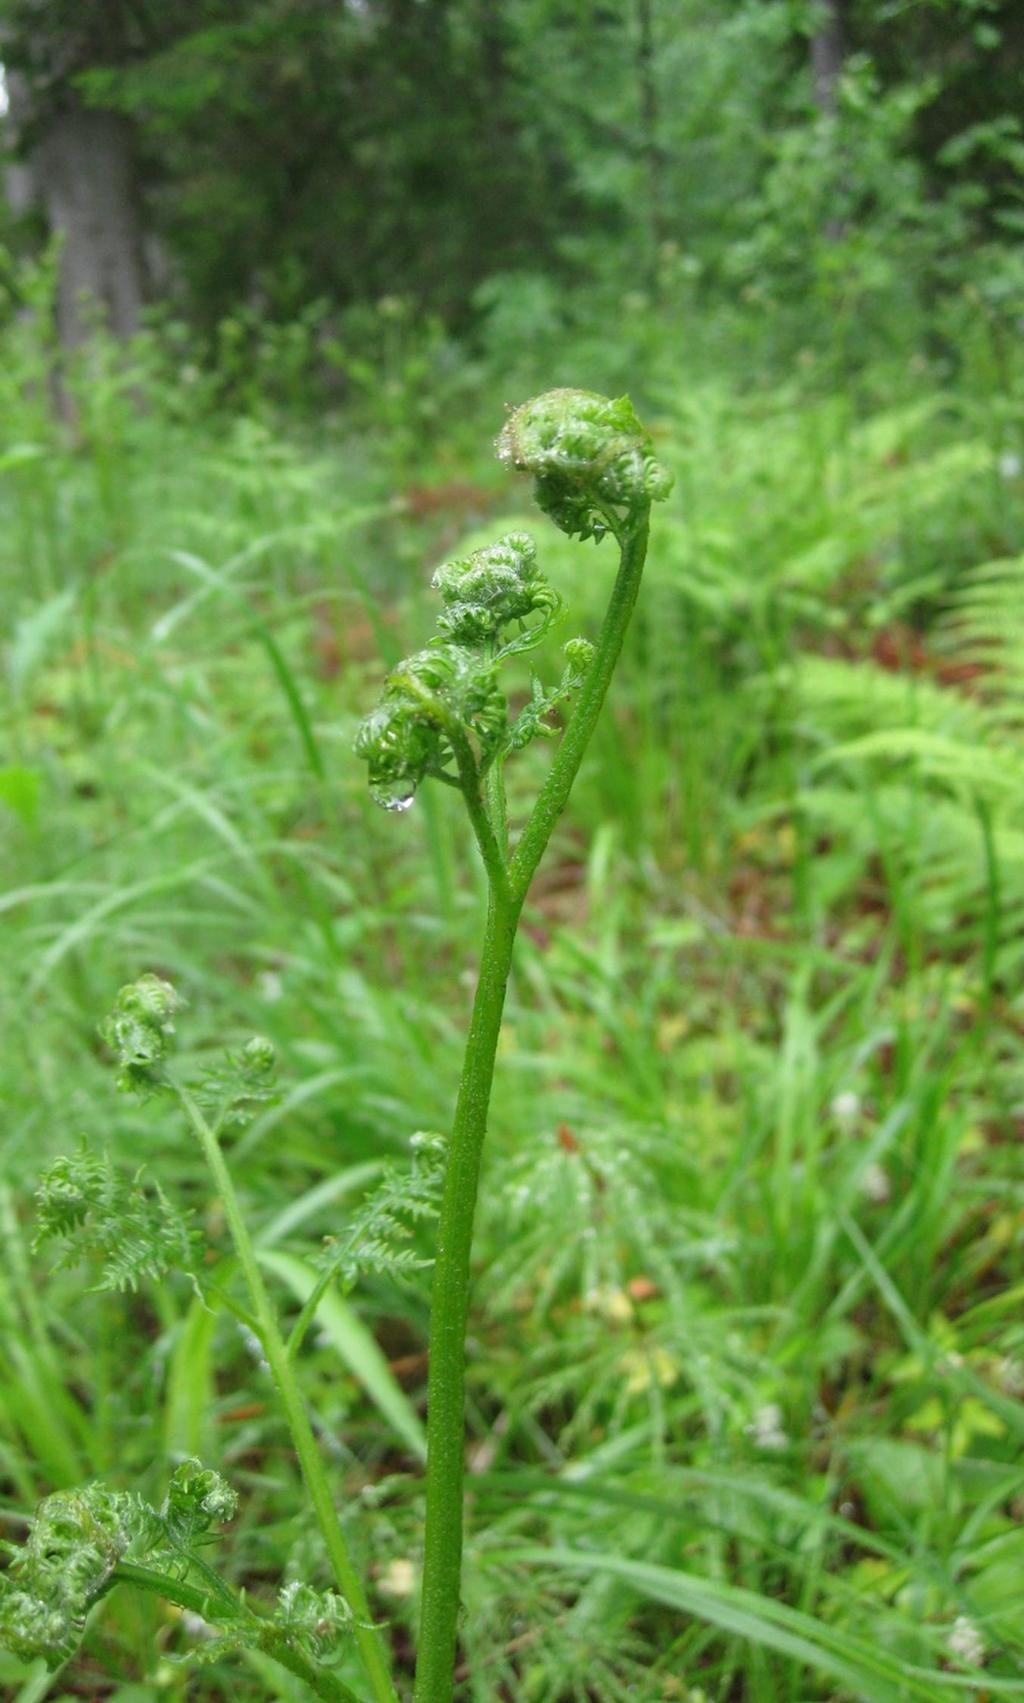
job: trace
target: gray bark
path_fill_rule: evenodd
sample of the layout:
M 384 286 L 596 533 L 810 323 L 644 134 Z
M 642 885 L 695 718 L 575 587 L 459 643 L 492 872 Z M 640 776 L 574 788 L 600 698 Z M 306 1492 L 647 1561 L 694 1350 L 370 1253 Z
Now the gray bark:
M 654 21 L 651 0 L 637 0 L 636 10 L 638 33 L 636 62 L 639 85 L 643 151 L 647 169 L 648 187 L 648 215 L 650 250 L 648 263 L 649 281 L 652 289 L 656 288 L 661 247 L 665 236 L 663 163 L 658 141 L 659 123 L 659 103 L 655 67 Z
M 140 312 L 145 298 L 145 270 L 131 128 L 119 115 L 79 108 L 55 115 L 33 155 L 30 166 L 38 195 L 46 210 L 50 228 L 63 237 L 57 311 L 60 341 L 69 348 L 82 342 L 98 317 L 116 337 L 128 337 L 138 329 Z
M 5 190 L 10 209 L 18 216 L 27 213 L 38 201 L 38 192 L 32 165 L 23 158 L 13 158 L 8 163 L 5 174 Z M 17 144 L 26 122 L 30 104 L 26 81 L 20 73 L 8 69 L 5 80 L 9 103 L 7 122 Z M 0 59 L 3 54 L 3 36 L 0 30 Z
M 842 71 L 844 52 L 843 0 L 819 0 L 817 25 L 810 39 L 810 54 L 815 104 L 822 113 L 830 116 L 836 113 L 838 83 Z

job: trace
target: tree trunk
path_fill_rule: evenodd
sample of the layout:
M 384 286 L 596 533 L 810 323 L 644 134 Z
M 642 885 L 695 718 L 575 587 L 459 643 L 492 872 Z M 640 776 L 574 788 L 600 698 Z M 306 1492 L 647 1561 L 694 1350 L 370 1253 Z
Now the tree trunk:
M 145 274 L 131 126 L 117 114 L 80 108 L 55 115 L 34 153 L 31 166 L 38 194 L 46 209 L 50 228 L 63 238 L 57 310 L 59 336 L 66 348 L 80 344 L 98 319 L 118 338 L 128 337 L 137 330 L 145 296 Z
M 838 83 L 843 68 L 844 50 L 843 0 L 819 0 L 817 26 L 810 38 L 810 54 L 815 103 L 822 114 L 832 116 L 836 112 Z
M 636 0 L 637 40 L 636 64 L 639 87 L 642 148 L 647 171 L 649 248 L 648 265 L 648 283 L 656 291 L 661 249 L 665 237 L 663 163 L 659 142 L 659 103 L 655 67 L 654 21 L 651 0 Z

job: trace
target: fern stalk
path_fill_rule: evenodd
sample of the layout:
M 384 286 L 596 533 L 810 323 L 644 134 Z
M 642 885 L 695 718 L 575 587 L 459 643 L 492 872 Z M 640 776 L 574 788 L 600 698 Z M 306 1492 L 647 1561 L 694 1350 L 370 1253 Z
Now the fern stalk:
M 428 1393 L 426 1524 L 420 1630 L 415 1689 L 416 1703 L 448 1703 L 453 1696 L 462 1557 L 465 1432 L 465 1348 L 473 1231 L 497 1048 L 518 925 L 528 890 L 566 803 L 599 716 L 637 598 L 647 550 L 649 499 L 629 501 L 624 514 L 596 486 L 599 476 L 591 466 L 585 475 L 591 533 L 613 532 L 621 546 L 620 566 L 598 640 L 579 688 L 579 696 L 542 790 L 510 860 L 504 789 L 499 763 L 491 773 L 486 806 L 464 759 L 458 766 L 488 878 L 489 897 L 478 979 L 457 1100 L 441 1205 L 432 1296 Z M 574 512 L 567 530 L 581 530 Z M 485 829 L 479 825 L 481 807 L 488 813 Z
M 235 1618 L 246 1621 L 253 1634 L 253 1646 L 259 1648 L 302 1681 L 316 1697 L 324 1699 L 326 1703 L 360 1703 L 357 1695 L 335 1674 L 288 1640 L 270 1619 L 261 1621 L 236 1601 L 232 1606 Z M 159 1597 L 204 1619 L 210 1612 L 209 1593 L 187 1581 L 125 1559 L 113 1570 L 108 1587 L 127 1584 Z M 231 1619 L 221 1608 L 221 1624 Z

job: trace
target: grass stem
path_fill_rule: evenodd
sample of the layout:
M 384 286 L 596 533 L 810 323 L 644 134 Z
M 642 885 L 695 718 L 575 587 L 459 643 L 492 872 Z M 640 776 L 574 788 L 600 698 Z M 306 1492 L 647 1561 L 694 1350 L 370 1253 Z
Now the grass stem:
M 373 1626 L 362 1582 L 351 1558 L 310 1419 L 257 1260 L 255 1250 L 217 1134 L 186 1087 L 175 1081 L 174 1088 L 198 1139 L 222 1201 L 236 1253 L 245 1278 L 263 1349 L 283 1406 L 288 1426 L 338 1586 L 355 1619 L 355 1638 L 377 1703 L 398 1703 L 378 1629 Z

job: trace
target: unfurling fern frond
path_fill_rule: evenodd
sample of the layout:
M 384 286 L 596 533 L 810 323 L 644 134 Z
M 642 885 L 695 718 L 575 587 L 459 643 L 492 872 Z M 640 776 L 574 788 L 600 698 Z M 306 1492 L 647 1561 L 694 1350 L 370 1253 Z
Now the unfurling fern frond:
M 172 985 L 153 974 L 147 974 L 120 989 L 112 1011 L 100 1026 L 99 1033 L 114 1054 L 119 1067 L 118 1087 L 145 1098 L 165 1087 L 164 1065 L 170 1051 L 175 1028 L 174 1018 L 187 1003 Z
M 274 1100 L 277 1095 L 276 1069 L 277 1063 L 275 1047 L 265 1036 L 254 1036 L 236 1053 L 226 1052 L 220 1064 L 207 1067 L 194 1090 L 196 1100 L 220 1128 L 244 1128 L 252 1119 L 260 1105 Z
M 41 1502 L 27 1542 L 21 1547 L 5 1546 L 12 1560 L 0 1581 L 0 1644 L 26 1663 L 42 1658 L 53 1668 L 72 1655 L 80 1641 L 89 1610 L 107 1587 L 116 1567 L 147 1523 L 148 1511 L 139 1497 L 93 1484 L 79 1491 L 60 1491 Z
M 281 1589 L 271 1615 L 258 1619 L 251 1614 L 236 1619 L 205 1622 L 203 1641 L 190 1648 L 186 1658 L 190 1666 L 203 1666 L 222 1661 L 225 1656 L 258 1648 L 289 1665 L 285 1657 L 302 1655 L 320 1662 L 333 1658 L 356 1624 L 348 1604 L 332 1590 L 320 1592 L 303 1583 L 292 1581 Z
M 26 1544 L 6 1547 L 12 1560 L 0 1581 L 0 1643 L 28 1662 L 41 1657 L 54 1666 L 72 1655 L 81 1637 L 89 1610 L 114 1581 L 118 1566 L 130 1555 L 134 1561 L 158 1567 L 170 1559 L 181 1581 L 194 1563 L 188 1546 L 216 1520 L 231 1519 L 236 1507 L 234 1492 L 220 1475 L 189 1459 L 175 1469 L 163 1508 L 159 1512 L 134 1493 L 116 1491 L 98 1483 L 52 1495 L 40 1504 Z M 203 1565 L 203 1574 L 229 1603 L 235 1601 Z
M 178 1464 L 173 1472 L 159 1517 L 160 1525 L 170 1547 L 177 1552 L 187 1552 L 207 1540 L 212 1524 L 230 1521 L 237 1511 L 237 1495 L 221 1474 L 212 1469 L 204 1468 L 198 1460 L 190 1458 Z
M 582 684 L 593 656 L 593 647 L 586 639 L 578 638 L 568 642 L 564 647 L 567 663 L 561 679 L 557 686 L 546 690 L 535 675 L 531 680 L 531 697 L 508 729 L 506 745 L 508 751 L 520 750 L 536 737 L 552 738 L 557 736 L 559 729 L 548 721 L 548 716 L 569 699 Z
M 528 534 L 518 532 L 506 534 L 494 544 L 443 564 L 434 574 L 432 585 L 440 593 L 445 607 L 438 621 L 439 635 L 463 644 L 490 646 L 498 657 L 535 647 L 562 613 L 562 600 L 538 568 L 536 543 Z M 541 617 L 531 628 L 524 625 L 534 615 Z M 516 633 L 510 638 L 505 629 L 515 624 Z
M 316 1696 L 351 1703 L 352 1692 L 321 1663 L 331 1657 L 356 1624 L 350 1607 L 333 1591 L 320 1592 L 298 1581 L 285 1585 L 270 1612 L 258 1612 L 249 1600 L 236 1594 L 197 1551 L 209 1541 L 212 1526 L 232 1519 L 238 1503 L 233 1489 L 220 1474 L 189 1458 L 174 1469 L 163 1505 L 157 1510 L 138 1495 L 94 1483 L 78 1491 L 60 1491 L 41 1502 L 26 1542 L 22 1546 L 5 1545 L 11 1561 L 0 1579 L 0 1645 L 26 1663 L 41 1659 L 53 1669 L 76 1654 L 91 1610 L 106 1592 L 120 1583 L 132 1584 L 187 1608 L 204 1633 L 204 1642 L 186 1653 L 189 1663 L 211 1661 L 233 1652 L 262 1651 L 299 1676 Z
M 99 1275 L 95 1287 L 102 1290 L 136 1290 L 142 1280 L 159 1280 L 169 1269 L 190 1269 L 194 1262 L 195 1233 L 189 1228 L 188 1217 L 172 1205 L 157 1183 L 148 1181 L 141 1170 L 129 1176 L 116 1169 L 107 1155 L 94 1154 L 83 1142 L 75 1154 L 57 1159 L 41 1177 L 36 1191 L 37 1213 L 34 1247 L 53 1241 L 61 1244 L 56 1269 L 65 1269 L 85 1259 L 99 1264 Z

